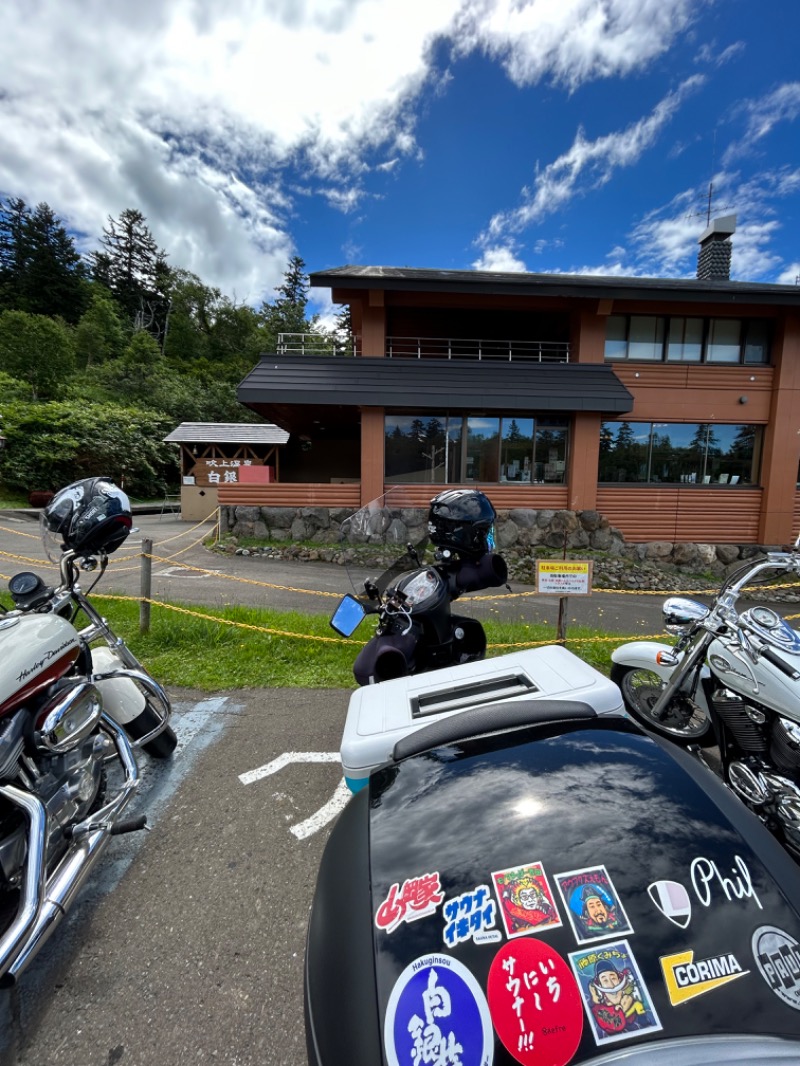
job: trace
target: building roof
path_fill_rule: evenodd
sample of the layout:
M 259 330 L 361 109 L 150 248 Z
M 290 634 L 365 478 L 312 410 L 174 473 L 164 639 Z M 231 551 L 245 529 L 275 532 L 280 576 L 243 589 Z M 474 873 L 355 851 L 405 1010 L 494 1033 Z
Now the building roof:
M 262 444 L 285 444 L 290 434 L 271 423 L 248 424 L 244 423 L 203 423 L 183 422 L 165 438 L 164 442 Z
M 404 359 L 265 355 L 240 385 L 236 394 L 240 402 L 258 411 L 286 412 L 293 407 L 308 415 L 308 407 L 349 408 L 368 406 L 422 410 L 489 410 L 509 412 L 544 412 L 593 411 L 622 414 L 632 408 L 634 399 L 609 366 L 598 364 L 561 364 L 521 362 L 430 359 Z
M 785 304 L 800 307 L 800 286 L 757 283 L 715 279 L 626 277 L 481 271 L 460 271 L 399 267 L 347 265 L 310 274 L 310 285 L 315 287 L 461 293 L 468 292 L 526 296 L 669 301 L 698 302 Z

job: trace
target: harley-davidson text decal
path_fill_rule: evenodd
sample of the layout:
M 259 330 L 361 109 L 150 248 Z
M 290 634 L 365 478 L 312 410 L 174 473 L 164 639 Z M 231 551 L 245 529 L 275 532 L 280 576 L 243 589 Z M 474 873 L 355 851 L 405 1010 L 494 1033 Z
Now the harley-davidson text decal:
M 652 901 L 662 914 L 674 924 L 683 929 L 687 928 L 690 922 L 692 910 L 691 900 L 685 887 L 678 882 L 667 880 L 652 883 L 647 890 Z
M 604 866 L 603 865 L 557 874 L 554 878 L 564 901 L 576 939 L 579 944 L 610 936 L 632 933 L 633 929 Z
M 631 1038 L 646 1032 L 660 1031 L 662 1027 L 648 991 L 627 941 L 623 940 L 569 954 L 570 963 L 578 981 L 596 1045 L 602 1045 Z
M 499 903 L 507 936 L 511 938 L 546 929 L 560 927 L 562 922 L 542 864 L 538 861 L 494 873 L 492 877 Z
M 492 1066 L 494 1046 L 494 1036 L 486 998 L 476 978 L 462 963 L 446 954 L 433 954 L 420 958 L 409 964 L 396 981 L 388 1001 L 384 1024 L 384 1045 L 389 1066 L 411 1066 L 457 1064 L 461 1066 Z
M 714 989 L 722 986 L 750 972 L 743 969 L 734 955 L 730 953 L 695 961 L 692 949 L 661 957 L 660 961 L 669 998 L 673 1006 L 677 1006 Z
M 486 885 L 479 885 L 474 890 L 464 893 L 445 902 L 442 913 L 446 923 L 444 930 L 444 940 L 450 946 L 472 939 L 477 943 L 497 941 L 502 938 L 499 930 L 495 928 L 496 922 L 496 903 L 490 896 L 490 888 Z
M 23 669 L 17 677 L 16 680 L 21 682 L 33 674 L 40 670 L 43 665 L 57 656 L 66 649 L 72 647 L 77 647 L 77 643 L 74 638 L 69 638 L 57 648 L 48 652 L 39 660 L 31 664 L 29 668 Z
M 405 880 L 401 888 L 398 882 L 392 885 L 385 900 L 380 904 L 375 917 L 375 924 L 380 929 L 390 934 L 402 922 L 411 922 L 434 913 L 443 900 L 438 871 Z
M 532 1066 L 565 1066 L 576 1053 L 583 1032 L 583 1014 L 579 990 L 565 960 L 546 943 L 533 937 L 502 945 L 490 966 L 487 984 L 487 995 L 492 1021 L 499 1038 L 512 1056 L 520 1062 Z
M 800 946 L 795 938 L 781 929 L 771 926 L 761 926 L 754 932 L 751 943 L 754 959 L 760 973 L 773 993 L 779 997 L 784 1003 L 796 1010 L 800 1010 Z

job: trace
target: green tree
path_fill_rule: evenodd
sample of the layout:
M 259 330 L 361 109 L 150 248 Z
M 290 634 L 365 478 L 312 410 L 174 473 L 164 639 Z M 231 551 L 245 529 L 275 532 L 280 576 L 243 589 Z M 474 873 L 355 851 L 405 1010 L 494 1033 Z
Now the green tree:
M 61 321 L 20 311 L 5 311 L 0 314 L 0 370 L 29 385 L 31 398 L 35 400 L 53 398 L 70 376 L 75 367 L 74 340 L 71 329 Z
M 48 204 L 40 203 L 32 213 L 20 199 L 13 199 L 0 206 L 0 306 L 54 317 L 59 316 L 69 323 L 76 323 L 86 305 L 85 267 L 75 248 L 73 240 Z
M 301 257 L 293 256 L 290 260 L 284 275 L 283 283 L 276 288 L 278 296 L 272 304 L 262 303 L 260 315 L 268 334 L 271 350 L 276 350 L 279 334 L 300 334 L 314 331 L 318 323 L 318 316 L 307 319 L 306 315 L 308 299 L 308 276 L 305 272 L 305 263 Z
M 26 491 L 33 489 L 55 490 L 80 478 L 104 474 L 120 481 L 124 471 L 126 489 L 134 495 L 157 495 L 178 478 L 175 451 L 162 440 L 172 427 L 163 417 L 134 407 L 86 403 L 82 400 L 41 403 L 11 403 L 0 405 L 0 415 L 7 444 L 0 456 L 0 476 L 4 484 Z
M 87 367 L 104 363 L 121 355 L 125 346 L 125 334 L 117 305 L 105 291 L 97 287 L 93 293 L 88 307 L 78 323 L 75 336 L 76 359 L 79 366 Z
M 110 290 L 122 309 L 128 323 L 135 329 L 148 329 L 160 342 L 166 329 L 170 276 L 166 261 L 166 252 L 160 250 L 141 212 L 126 208 L 117 219 L 109 218 L 100 241 L 102 249 L 90 255 L 93 278 Z

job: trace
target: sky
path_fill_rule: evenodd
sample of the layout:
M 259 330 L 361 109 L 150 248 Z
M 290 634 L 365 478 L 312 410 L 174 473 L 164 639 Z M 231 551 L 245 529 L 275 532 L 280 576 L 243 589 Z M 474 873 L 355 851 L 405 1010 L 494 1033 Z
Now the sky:
M 793 0 L 487 0 L 93 0 L 4 0 L 0 52 L 0 196 L 50 204 L 85 253 L 95 249 L 106 222 L 130 207 L 141 211 L 172 266 L 188 269 L 241 304 L 271 299 L 291 256 L 300 255 L 310 272 L 347 264 L 681 278 L 695 276 L 698 239 L 711 217 L 736 214 L 731 278 L 794 285 L 800 273 L 800 5 Z M 312 310 L 331 315 L 328 291 L 312 289 Z

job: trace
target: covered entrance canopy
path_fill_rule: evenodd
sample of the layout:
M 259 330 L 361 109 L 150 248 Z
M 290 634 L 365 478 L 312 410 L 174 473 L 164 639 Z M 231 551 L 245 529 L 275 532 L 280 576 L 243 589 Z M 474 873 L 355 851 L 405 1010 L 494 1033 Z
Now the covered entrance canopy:
M 352 424 L 355 409 L 369 407 L 437 410 L 480 409 L 491 410 L 625 413 L 630 410 L 634 399 L 609 366 L 598 364 L 562 364 L 444 359 L 404 359 L 265 355 L 240 385 L 236 394 L 240 402 L 292 432 L 313 432 L 314 421 L 319 419 L 319 408 L 325 408 L 326 425 L 336 422 Z

